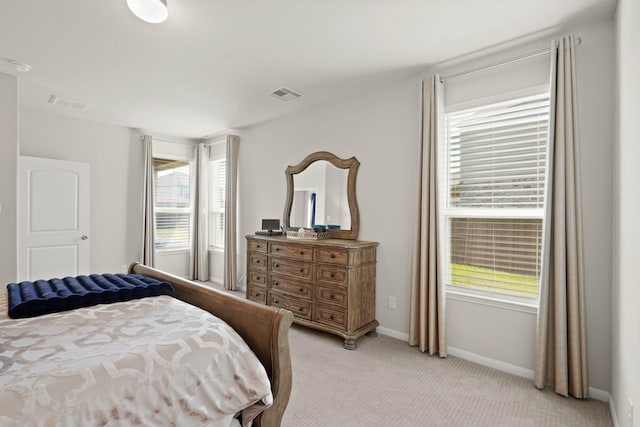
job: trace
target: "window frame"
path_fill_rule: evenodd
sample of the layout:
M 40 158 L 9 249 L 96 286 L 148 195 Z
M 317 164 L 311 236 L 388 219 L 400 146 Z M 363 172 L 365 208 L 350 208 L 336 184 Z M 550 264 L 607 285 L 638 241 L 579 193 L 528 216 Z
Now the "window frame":
M 154 168 L 154 249 L 157 254 L 164 254 L 190 252 L 192 250 L 193 240 L 194 214 L 194 208 L 195 198 L 194 190 L 195 179 L 194 175 L 195 161 L 191 159 L 184 158 L 180 156 L 161 154 L 163 153 L 153 153 L 152 157 L 154 161 L 157 159 L 178 161 L 186 163 L 189 167 L 189 203 L 187 207 L 161 207 L 157 206 L 157 179 L 155 176 L 155 164 Z M 164 248 L 160 248 L 156 247 L 157 239 L 157 215 L 163 213 L 184 213 L 188 214 L 189 222 L 187 244 L 184 246 Z
M 211 225 L 211 219 L 212 215 L 221 213 L 223 218 L 222 237 L 222 243 L 221 245 L 213 243 L 213 230 L 210 225 L 208 229 L 208 250 L 211 251 L 224 252 L 225 248 L 224 241 L 225 228 L 224 230 L 224 217 L 226 214 L 226 204 L 227 200 L 226 189 L 226 169 L 227 165 L 226 150 L 226 139 L 208 144 L 209 151 L 208 155 L 207 176 L 207 183 L 208 187 L 207 196 L 207 223 Z M 225 165 L 225 173 L 224 186 L 225 190 L 224 205 L 221 209 L 212 209 L 213 201 L 211 196 L 213 191 L 212 179 L 213 171 L 212 164 L 217 161 L 224 161 Z M 214 147 L 220 146 L 223 148 L 216 154 L 214 154 Z
M 531 313 L 537 313 L 540 294 L 535 298 L 482 289 L 474 289 L 469 287 L 452 284 L 450 268 L 451 260 L 450 228 L 451 218 L 536 219 L 540 219 L 542 231 L 540 255 L 540 272 L 544 271 L 544 248 L 546 213 L 545 204 L 547 200 L 550 152 L 549 141 L 549 131 L 547 132 L 546 161 L 544 176 L 543 206 L 535 208 L 487 208 L 449 207 L 449 178 L 448 174 L 449 138 L 446 118 L 447 114 L 459 111 L 550 92 L 550 85 L 539 85 L 519 90 L 505 92 L 497 95 L 480 98 L 460 103 L 445 106 L 441 124 L 442 131 L 438 139 L 438 150 L 436 162 L 436 171 L 438 178 L 438 214 L 437 222 L 439 246 L 442 254 L 440 258 L 440 267 L 445 285 L 445 294 L 447 298 Z M 538 284 L 538 291 L 540 287 L 540 278 Z M 549 117 L 549 127 L 551 122 Z

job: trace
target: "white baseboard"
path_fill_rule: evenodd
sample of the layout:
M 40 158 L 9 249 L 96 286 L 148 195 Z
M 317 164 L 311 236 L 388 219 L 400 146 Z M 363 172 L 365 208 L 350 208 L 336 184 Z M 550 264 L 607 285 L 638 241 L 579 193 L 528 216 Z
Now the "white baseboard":
M 589 387 L 589 398 L 605 402 L 609 402 L 611 400 L 611 396 L 609 392 L 604 390 L 598 389 L 593 387 Z
M 613 427 L 620 427 L 620 422 L 619 424 L 618 420 L 615 408 L 615 405 L 612 397 L 608 392 L 609 396 L 608 402 L 613 425 Z
M 381 334 L 407 342 L 409 341 L 409 335 L 405 333 L 403 333 L 390 329 L 382 327 L 381 328 L 380 326 L 376 328 L 376 331 Z
M 512 374 L 532 380 L 534 377 L 534 371 L 530 369 L 525 368 L 505 362 L 483 356 L 470 352 L 453 347 L 447 347 L 448 354 L 485 366 L 504 372 Z
M 534 377 L 534 371 L 530 369 L 511 364 L 453 347 L 448 347 L 447 351 L 450 355 L 504 372 L 512 374 L 532 380 Z M 608 391 L 590 387 L 589 392 L 590 398 L 609 403 L 610 408 L 613 421 L 615 427 L 619 427 L 616 416 L 611 396 Z M 384 327 L 378 327 L 377 331 L 381 334 L 404 341 L 408 342 L 409 338 L 408 334 L 400 332 Z

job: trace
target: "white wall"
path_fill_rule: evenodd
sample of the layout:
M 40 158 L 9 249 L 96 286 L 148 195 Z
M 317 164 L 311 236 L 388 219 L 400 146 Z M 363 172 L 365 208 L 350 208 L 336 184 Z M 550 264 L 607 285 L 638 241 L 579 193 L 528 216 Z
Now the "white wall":
M 361 218 L 359 239 L 379 241 L 377 279 L 377 317 L 385 327 L 400 331 L 408 331 L 408 317 L 405 311 L 408 307 L 411 264 L 410 252 L 413 235 L 413 223 L 417 206 L 415 202 L 417 173 L 419 85 L 417 79 L 407 79 L 394 85 L 367 93 L 358 98 L 303 112 L 299 114 L 246 129 L 241 131 L 239 163 L 239 231 L 241 235 L 251 234 L 259 227 L 261 218 L 282 218 L 286 194 L 285 168 L 300 163 L 311 152 L 328 151 L 342 158 L 356 156 L 360 162 L 357 183 L 357 196 Z M 243 238 L 239 246 L 239 278 L 246 274 L 246 242 Z M 398 309 L 390 310 L 385 302 L 390 294 L 397 297 Z
M 18 82 L 16 77 L 0 72 L 0 202 L 2 210 L 0 214 L 0 284 L 5 285 L 10 282 L 16 280 L 17 274 L 16 220 L 16 209 L 18 137 Z
M 155 267 L 166 272 L 185 278 L 190 278 L 190 274 L 191 252 L 186 250 L 182 250 L 178 251 L 168 251 L 166 252 L 156 251 L 155 262 Z
M 20 109 L 20 155 L 85 162 L 90 164 L 91 172 L 90 232 L 91 252 L 90 271 L 97 273 L 121 271 L 122 266 L 139 260 L 141 244 L 142 174 L 143 155 L 139 132 L 123 127 L 66 117 L 62 115 L 32 110 Z
M 620 0 L 618 4 L 616 40 L 617 48 L 617 114 L 617 148 L 615 160 L 614 221 L 613 299 L 612 356 L 612 393 L 615 409 L 620 426 L 631 426 L 627 418 L 627 400 L 631 399 L 634 405 L 634 426 L 640 426 L 640 252 L 640 228 L 637 223 L 640 216 L 640 192 L 637 187 L 640 182 L 640 146 L 639 142 L 640 128 L 640 51 L 637 46 L 640 39 L 640 3 L 636 0 Z
M 614 24 L 611 20 L 587 30 L 578 29 L 576 33 L 583 40 L 577 52 L 579 118 L 580 122 L 581 175 L 582 183 L 587 325 L 589 376 L 590 385 L 603 390 L 611 391 L 611 278 L 612 248 L 611 239 L 613 215 L 612 210 L 614 131 L 615 53 Z
M 357 195 L 361 217 L 360 239 L 381 242 L 378 251 L 376 316 L 382 327 L 406 334 L 408 330 L 409 297 L 412 248 L 416 219 L 416 199 L 418 172 L 419 114 L 419 77 L 398 81 L 393 85 L 363 94 L 357 98 L 333 103 L 245 129 L 241 131 L 239 192 L 240 200 L 239 232 L 247 235 L 254 232 L 261 218 L 282 216 L 286 193 L 284 171 L 288 165 L 295 165 L 311 152 L 325 150 L 342 157 L 356 156 L 361 163 L 357 183 Z M 584 40 L 578 51 L 579 106 L 581 123 L 584 204 L 588 345 L 591 386 L 605 390 L 610 390 L 610 371 L 611 289 L 609 273 L 611 269 L 611 214 L 613 111 L 613 22 L 609 20 L 574 30 Z M 532 370 L 536 315 L 459 301 L 450 302 L 448 336 L 450 345 L 459 349 Z M 551 37 L 522 47 L 457 66 L 466 69 L 548 47 Z M 240 277 L 244 276 L 246 243 L 241 241 L 239 263 Z M 397 310 L 387 308 L 388 295 L 397 297 Z M 455 71 L 455 67 L 437 69 L 444 75 Z
M 220 249 L 210 249 L 208 253 L 209 265 L 209 280 L 215 283 L 222 285 L 224 284 L 224 250 Z

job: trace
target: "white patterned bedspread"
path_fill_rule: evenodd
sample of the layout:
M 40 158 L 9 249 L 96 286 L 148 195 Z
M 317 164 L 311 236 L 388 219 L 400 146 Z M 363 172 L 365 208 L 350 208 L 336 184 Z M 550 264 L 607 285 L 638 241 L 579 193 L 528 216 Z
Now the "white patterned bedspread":
M 10 319 L 7 315 L 7 291 L 0 289 L 0 426 L 83 426 L 199 426 L 217 427 L 230 425 L 234 414 L 248 407 L 244 414 L 254 414 L 272 402 L 269 380 L 263 366 L 237 333 L 223 321 L 200 309 L 168 296 L 151 297 L 119 303 L 101 305 L 27 319 Z

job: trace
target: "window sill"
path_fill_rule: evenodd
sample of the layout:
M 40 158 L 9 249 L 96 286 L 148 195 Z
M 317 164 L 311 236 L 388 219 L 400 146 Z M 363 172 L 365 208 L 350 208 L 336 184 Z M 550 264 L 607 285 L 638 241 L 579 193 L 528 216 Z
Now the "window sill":
M 454 300 L 484 305 L 498 308 L 508 310 L 521 312 L 529 314 L 537 315 L 538 309 L 536 301 L 529 303 L 504 299 L 489 296 L 473 294 L 449 287 L 446 288 L 446 298 Z
M 224 248 L 220 247 L 209 247 L 208 250 L 209 253 L 224 253 Z
M 191 249 L 185 248 L 178 248 L 176 249 L 156 249 L 155 251 L 156 255 L 165 255 L 180 253 L 189 253 Z

